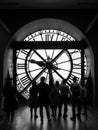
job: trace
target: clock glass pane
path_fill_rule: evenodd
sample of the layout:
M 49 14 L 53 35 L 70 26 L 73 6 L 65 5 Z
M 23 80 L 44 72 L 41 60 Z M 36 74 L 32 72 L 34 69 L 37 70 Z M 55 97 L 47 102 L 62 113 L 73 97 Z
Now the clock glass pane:
M 42 76 L 45 76 L 47 84 L 48 82 L 49 84 L 49 80 L 51 77 L 54 81 L 54 83 L 57 79 L 61 84 L 62 79 L 67 79 L 67 84 L 70 88 L 70 84 L 72 83 L 72 79 L 74 76 L 78 78 L 79 81 L 81 78 L 81 50 L 75 49 L 69 49 L 61 51 L 63 50 L 61 49 L 56 49 L 52 48 L 54 49 L 31 49 L 21 49 L 16 51 L 16 58 L 17 56 L 16 65 L 16 74 L 17 72 L 16 85 L 17 89 L 24 97 L 28 99 L 29 97 L 29 90 L 31 86 L 32 81 L 35 80 L 39 83 Z M 25 41 L 66 41 L 75 41 L 75 38 L 74 38 L 68 34 L 59 30 L 48 29 L 46 30 L 41 30 L 33 33 L 27 36 L 24 40 Z M 86 76 L 87 72 L 87 62 L 85 54 L 84 55 L 85 64 L 84 67 L 84 76 Z M 30 42 L 26 43 L 29 44 L 29 43 Z

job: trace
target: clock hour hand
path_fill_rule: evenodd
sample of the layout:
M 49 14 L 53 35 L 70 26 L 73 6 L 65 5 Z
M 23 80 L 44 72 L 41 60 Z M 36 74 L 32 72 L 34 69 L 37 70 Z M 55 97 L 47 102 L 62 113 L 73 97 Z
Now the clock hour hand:
M 40 66 L 41 67 L 45 67 L 47 65 L 42 61 L 37 61 L 33 59 L 32 59 L 30 60 L 29 61 L 29 62 L 34 63 Z

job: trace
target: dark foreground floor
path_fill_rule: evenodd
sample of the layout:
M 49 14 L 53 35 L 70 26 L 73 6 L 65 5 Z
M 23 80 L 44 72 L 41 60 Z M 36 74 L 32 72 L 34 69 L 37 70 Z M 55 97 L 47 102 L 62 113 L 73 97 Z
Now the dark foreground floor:
M 35 121 L 34 117 L 31 122 L 30 118 L 30 114 L 29 110 L 30 110 L 28 106 L 21 106 L 17 109 L 19 110 L 16 110 L 14 118 L 13 123 L 7 123 L 2 121 L 0 124 L 0 130 L 98 130 L 98 110 L 93 108 L 89 108 L 88 112 L 88 116 L 87 120 L 84 116 L 82 116 L 82 120 L 80 122 L 77 118 L 75 122 L 71 120 L 70 119 L 72 113 L 71 110 L 71 106 L 68 106 L 68 116 L 66 120 L 62 119 L 64 118 L 62 116 L 59 120 L 58 118 L 54 119 L 52 117 L 52 119 L 49 123 L 46 117 L 45 110 L 44 108 L 44 117 L 43 124 L 40 120 L 40 117 L 38 117 Z M 39 115 L 39 110 L 38 108 L 37 114 Z

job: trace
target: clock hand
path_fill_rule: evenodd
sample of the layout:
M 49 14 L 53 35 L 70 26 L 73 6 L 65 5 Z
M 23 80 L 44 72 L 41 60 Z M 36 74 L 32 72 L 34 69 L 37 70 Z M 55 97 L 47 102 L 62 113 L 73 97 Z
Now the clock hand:
M 29 61 L 29 62 L 34 63 L 40 66 L 41 67 L 47 67 L 49 69 L 57 69 L 55 70 L 59 69 L 61 69 L 56 66 L 52 64 L 49 64 L 48 61 L 46 65 L 43 61 L 37 61 L 33 59 L 32 59 L 30 60 Z
M 42 61 L 37 61 L 32 59 L 30 60 L 29 61 L 29 62 L 34 63 L 40 66 L 41 67 L 45 66 L 44 67 L 47 65 Z

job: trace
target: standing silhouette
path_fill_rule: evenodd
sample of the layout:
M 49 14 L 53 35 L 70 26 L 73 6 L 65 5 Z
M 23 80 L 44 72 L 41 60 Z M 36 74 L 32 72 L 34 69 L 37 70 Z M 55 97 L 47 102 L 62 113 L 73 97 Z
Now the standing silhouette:
M 49 84 L 50 88 L 49 98 L 50 100 L 50 106 L 52 111 L 52 115 L 55 119 L 56 116 L 56 112 L 58 103 L 58 96 L 57 89 L 53 82 L 53 80 L 50 80 Z
M 31 116 L 31 120 L 32 120 L 33 112 L 33 108 L 34 110 L 34 114 L 35 112 L 34 118 L 36 119 L 38 117 L 37 114 L 37 109 L 38 97 L 37 98 L 38 90 L 37 85 L 35 81 L 32 83 L 32 88 L 31 86 L 30 91 L 29 104 Z
M 40 114 L 41 120 L 43 123 L 43 108 L 44 106 L 46 110 L 46 114 L 49 121 L 52 120 L 50 118 L 49 105 L 50 104 L 49 101 L 49 85 L 45 83 L 45 77 L 41 77 L 41 81 L 38 85 L 39 96 L 39 100 Z
M 63 80 L 60 86 L 61 96 L 61 106 L 60 111 L 62 111 L 62 106 L 64 103 L 64 107 L 63 118 L 66 119 L 67 115 L 67 111 L 68 107 L 67 109 L 68 101 L 69 88 L 66 84 L 66 79 L 63 79 Z
M 4 110 L 7 114 L 7 118 L 9 122 L 11 117 L 11 123 L 13 121 L 14 113 L 14 112 L 17 107 L 17 102 L 15 94 L 15 87 L 13 83 L 13 80 L 9 78 L 7 78 L 4 89 L 3 88 L 4 102 Z
M 55 83 L 55 87 L 57 94 L 57 101 L 58 113 L 57 113 L 60 118 L 61 112 L 61 94 L 59 81 L 56 81 Z
M 72 82 L 71 87 L 72 97 L 71 95 L 72 99 L 71 98 L 72 106 L 72 112 L 73 116 L 69 119 L 74 120 L 76 119 L 76 115 L 77 115 L 77 116 L 80 121 L 81 119 L 81 108 L 80 95 L 80 86 L 78 82 L 77 83 L 77 79 L 75 76 L 73 79 L 73 84 Z M 76 113 L 76 109 L 77 107 L 78 114 L 77 114 Z
M 87 118 L 87 91 L 86 87 L 81 80 L 80 85 L 81 89 L 80 90 L 80 94 L 81 102 L 81 106 L 83 109 L 82 108 L 83 112 L 82 114 Z

